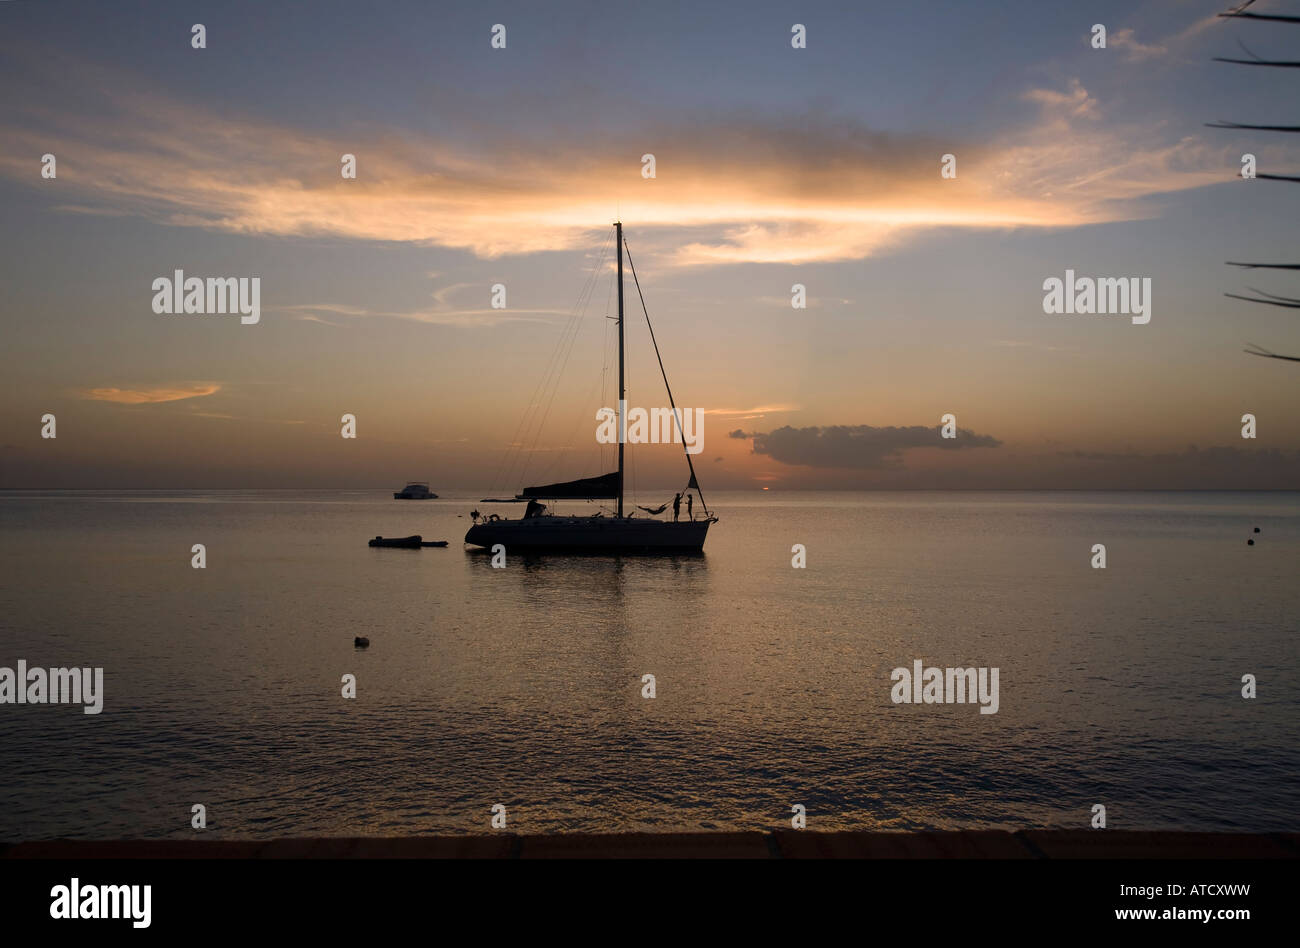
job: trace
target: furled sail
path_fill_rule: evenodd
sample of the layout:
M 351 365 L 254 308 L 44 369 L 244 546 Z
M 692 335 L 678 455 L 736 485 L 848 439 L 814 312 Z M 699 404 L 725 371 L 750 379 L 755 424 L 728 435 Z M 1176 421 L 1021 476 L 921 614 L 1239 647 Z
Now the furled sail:
M 619 475 L 616 471 L 604 475 L 551 484 L 542 486 L 528 487 L 517 495 L 517 499 L 535 498 L 548 499 L 614 499 L 618 497 Z

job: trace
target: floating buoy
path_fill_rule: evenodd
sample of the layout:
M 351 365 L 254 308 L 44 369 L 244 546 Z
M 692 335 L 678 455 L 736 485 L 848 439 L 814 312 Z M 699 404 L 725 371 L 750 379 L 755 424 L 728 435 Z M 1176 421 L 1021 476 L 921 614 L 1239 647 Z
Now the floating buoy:
M 355 647 L 360 648 L 367 648 L 370 643 L 368 637 L 357 636 L 354 640 Z

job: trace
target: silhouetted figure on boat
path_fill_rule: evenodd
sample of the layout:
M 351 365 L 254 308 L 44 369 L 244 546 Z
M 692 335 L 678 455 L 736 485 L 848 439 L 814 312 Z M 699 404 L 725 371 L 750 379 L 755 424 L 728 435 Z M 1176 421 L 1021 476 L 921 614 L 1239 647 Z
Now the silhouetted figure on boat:
M 541 515 L 546 509 L 546 505 L 540 503 L 535 499 L 530 499 L 524 515 L 524 519 L 530 519 Z
M 693 514 L 692 510 L 693 506 L 693 496 L 687 493 L 687 505 L 688 519 L 693 520 Z
M 680 492 L 675 495 L 673 503 L 673 516 L 674 522 L 679 520 L 680 511 L 682 496 Z

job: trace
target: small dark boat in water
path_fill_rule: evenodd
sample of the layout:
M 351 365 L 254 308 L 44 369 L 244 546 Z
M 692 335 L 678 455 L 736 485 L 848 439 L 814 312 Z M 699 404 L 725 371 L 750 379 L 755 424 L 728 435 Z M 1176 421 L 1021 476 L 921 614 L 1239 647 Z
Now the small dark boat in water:
M 418 549 L 422 547 L 422 538 L 419 534 L 407 537 L 399 538 L 385 538 L 381 536 L 377 536 L 369 541 L 368 546 L 373 547 L 398 548 Z

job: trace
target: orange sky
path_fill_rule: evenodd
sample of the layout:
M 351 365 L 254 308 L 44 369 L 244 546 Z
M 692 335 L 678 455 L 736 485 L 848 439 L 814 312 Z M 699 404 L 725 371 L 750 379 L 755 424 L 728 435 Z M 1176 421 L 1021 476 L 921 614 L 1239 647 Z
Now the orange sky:
M 543 21 L 514 60 L 460 47 L 443 52 L 432 87 L 405 40 L 358 57 L 345 77 L 286 45 L 286 70 L 275 82 L 241 85 L 238 51 L 196 59 L 122 23 L 102 25 L 98 43 L 70 42 L 47 12 L 0 10 L 10 18 L 0 185 L 9 210 L 0 486 L 378 486 L 418 477 L 476 488 L 508 475 L 531 481 L 596 474 L 611 456 L 594 442 L 595 409 L 613 403 L 612 260 L 596 267 L 612 219 L 622 216 L 679 403 L 708 411 L 700 477 L 725 487 L 1295 486 L 1300 467 L 1294 364 L 1243 356 L 1247 342 L 1300 352 L 1296 321 L 1286 310 L 1229 302 L 1221 294 L 1254 285 L 1285 294 L 1280 278 L 1223 268 L 1224 259 L 1271 259 L 1294 245 L 1293 193 L 1236 177 L 1246 146 L 1269 169 L 1300 164 L 1293 142 L 1229 136 L 1203 128 L 1268 77 L 1222 77 L 1209 60 L 1223 43 L 1204 11 L 1171 12 L 1154 2 L 1114 27 L 1109 59 L 1051 18 L 1017 38 L 975 21 L 945 24 L 954 36 L 982 36 L 981 55 L 950 60 L 909 31 L 906 68 L 853 57 L 839 36 L 806 73 L 747 33 L 721 52 L 702 83 L 693 39 L 668 31 L 654 41 L 680 47 L 673 72 L 635 65 L 638 96 L 614 110 L 570 60 L 611 55 L 580 41 L 567 59 L 541 44 Z M 254 327 L 226 317 L 156 315 L 149 285 L 178 269 L 197 277 L 259 277 L 263 316 Z M 1152 279 L 1153 321 L 1044 314 L 1042 282 L 1072 269 L 1083 275 Z M 633 405 L 667 404 L 629 279 L 629 376 Z M 684 468 L 678 449 L 658 445 L 638 450 L 638 476 L 655 486 L 677 483 Z M 926 446 L 895 429 L 937 428 L 945 412 L 986 443 Z M 539 433 L 518 428 L 540 390 L 549 409 Z M 933 76 L 958 70 L 977 91 L 965 97 Z M 530 463 L 503 472 L 503 456 L 521 440 Z M 355 442 L 338 437 L 344 411 L 360 419 Z M 1239 437 L 1243 412 L 1260 418 L 1258 439 Z M 57 414 L 58 439 L 39 438 L 44 413 Z M 41 154 L 58 155 L 57 178 L 41 178 Z M 341 155 L 356 155 L 357 179 L 339 175 Z M 957 178 L 940 177 L 942 155 L 956 156 Z M 991 43 L 1020 68 L 997 71 Z M 805 286 L 807 309 L 791 308 L 793 284 Z M 642 176 L 644 154 L 655 155 L 655 177 Z M 507 288 L 507 306 L 492 307 L 495 286 Z M 262 30 L 293 30 L 273 14 Z

